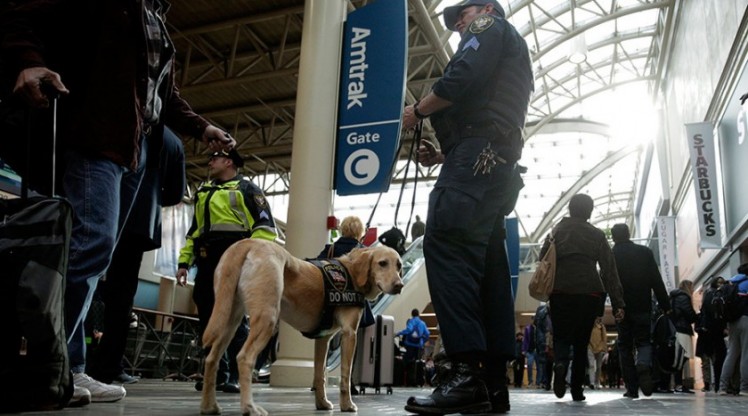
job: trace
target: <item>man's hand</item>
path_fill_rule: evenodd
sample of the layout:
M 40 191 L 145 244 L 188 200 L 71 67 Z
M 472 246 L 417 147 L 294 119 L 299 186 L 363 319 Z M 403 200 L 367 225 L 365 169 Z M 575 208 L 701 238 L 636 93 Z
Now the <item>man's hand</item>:
M 176 274 L 176 279 L 178 284 L 183 287 L 185 286 L 187 282 L 187 278 L 188 270 L 185 268 L 179 268 Z
M 68 94 L 69 92 L 62 82 L 59 74 L 45 67 L 34 67 L 25 69 L 19 73 L 13 92 L 21 97 L 26 103 L 35 108 L 47 108 L 49 105 L 49 99 L 42 91 L 41 87 L 43 83 L 49 84 L 61 94 Z
M 202 140 L 207 143 L 212 151 L 222 151 L 220 150 L 228 151 L 234 148 L 236 144 L 236 142 L 234 138 L 226 132 L 212 125 L 208 125 L 203 133 Z
M 444 163 L 444 156 L 439 149 L 437 149 L 433 143 L 423 138 L 417 152 L 417 156 L 418 162 L 425 167 L 429 167 L 439 163 Z

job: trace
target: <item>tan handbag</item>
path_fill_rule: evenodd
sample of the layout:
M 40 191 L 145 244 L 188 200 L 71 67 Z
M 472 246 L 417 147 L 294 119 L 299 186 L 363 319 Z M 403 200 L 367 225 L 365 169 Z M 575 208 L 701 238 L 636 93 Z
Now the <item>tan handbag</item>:
M 556 253 L 555 240 L 552 229 L 549 239 L 550 243 L 549 247 L 543 258 L 537 264 L 536 269 L 529 283 L 529 292 L 532 297 L 540 301 L 548 301 L 551 293 L 553 292 L 556 268 Z

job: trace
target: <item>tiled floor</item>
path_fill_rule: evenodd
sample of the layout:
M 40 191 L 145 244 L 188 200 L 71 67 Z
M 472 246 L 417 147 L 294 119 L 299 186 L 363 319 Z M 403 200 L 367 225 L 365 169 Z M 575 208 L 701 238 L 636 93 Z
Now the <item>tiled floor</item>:
M 563 399 L 557 399 L 552 393 L 539 390 L 515 389 L 510 392 L 512 409 L 508 416 L 544 416 L 609 415 L 614 416 L 633 415 L 704 416 L 745 416 L 748 412 L 748 396 L 719 396 L 698 392 L 694 395 L 674 394 L 656 394 L 649 398 L 631 400 L 622 397 L 623 390 L 607 390 L 585 391 L 587 401 L 579 403 L 572 402 L 569 395 Z M 128 392 L 127 398 L 115 403 L 98 403 L 75 409 L 66 409 L 53 414 L 97 416 L 132 415 L 199 415 L 200 394 L 190 382 L 166 381 L 148 379 L 126 387 Z M 341 414 L 337 402 L 338 394 L 335 388 L 328 389 L 328 394 L 336 409 L 331 412 L 315 411 L 313 393 L 307 388 L 292 388 L 272 387 L 262 384 L 255 384 L 253 389 L 256 401 L 272 415 L 320 415 Z M 407 388 L 395 388 L 393 395 L 375 394 L 368 390 L 366 395 L 353 396 L 359 410 L 358 415 L 364 416 L 385 415 L 406 415 L 403 406 L 408 396 L 428 394 L 429 389 Z M 217 393 L 224 415 L 239 415 L 239 396 L 235 394 Z M 50 412 L 40 413 L 25 413 L 25 415 L 42 414 L 49 416 Z

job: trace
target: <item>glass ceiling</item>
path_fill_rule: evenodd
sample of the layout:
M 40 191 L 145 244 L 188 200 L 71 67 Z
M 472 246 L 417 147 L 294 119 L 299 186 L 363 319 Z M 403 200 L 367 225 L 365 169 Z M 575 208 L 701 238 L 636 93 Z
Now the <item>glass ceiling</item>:
M 515 211 L 519 220 L 521 241 L 532 244 L 543 238 L 555 221 L 566 214 L 567 199 L 576 193 L 588 193 L 597 203 L 591 222 L 603 229 L 624 221 L 634 228 L 634 207 L 646 150 L 651 144 L 658 130 L 658 112 L 649 92 L 656 90 L 670 43 L 670 33 L 673 25 L 675 0 L 500 0 L 509 21 L 521 32 L 530 47 L 535 69 L 536 91 L 531 102 L 526 127 L 526 143 L 520 164 L 529 168 L 524 177 L 525 185 Z M 423 0 L 424 11 L 409 1 L 411 21 L 416 21 L 418 26 L 410 32 L 410 47 L 414 48 L 419 39 L 428 38 L 450 56 L 459 38 L 444 29 L 441 14 L 444 7 L 458 3 L 457 0 Z M 412 163 L 405 175 L 406 161 L 400 160 L 389 192 L 383 196 L 371 223 L 382 232 L 395 224 L 395 215 L 402 182 L 406 183 L 397 217 L 397 225 L 404 230 L 410 221 L 414 171 Z M 333 198 L 336 216 L 357 215 L 365 221 L 369 219 L 378 195 Z M 414 212 L 424 219 L 427 209 L 427 198 L 437 172 L 420 169 Z M 409 57 L 408 102 L 422 96 L 430 85 L 413 73 L 416 62 Z M 286 213 L 287 195 L 278 195 L 272 203 L 276 213 Z M 435 29 L 437 37 L 420 35 Z M 582 60 L 574 60 L 573 52 L 582 53 Z M 433 29 L 424 27 L 424 22 L 431 21 Z M 418 18 L 423 11 L 428 14 L 427 19 Z M 268 177 L 269 185 L 267 189 L 272 190 L 272 177 Z

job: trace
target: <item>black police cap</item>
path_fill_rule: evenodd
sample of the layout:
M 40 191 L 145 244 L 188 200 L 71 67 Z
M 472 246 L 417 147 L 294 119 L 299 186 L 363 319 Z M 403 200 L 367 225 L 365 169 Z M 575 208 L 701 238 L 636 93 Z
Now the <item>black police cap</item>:
M 216 157 L 223 157 L 231 159 L 233 162 L 235 167 L 240 168 L 244 166 L 244 160 L 241 156 L 236 149 L 232 149 L 227 152 L 223 150 L 215 152 L 211 155 L 211 158 Z
M 505 16 L 503 9 L 496 0 L 464 0 L 456 5 L 444 8 L 443 16 L 446 27 L 448 30 L 455 31 L 455 25 L 462 10 L 467 7 L 472 6 L 484 6 L 488 4 L 493 4 L 496 15 L 503 17 Z

